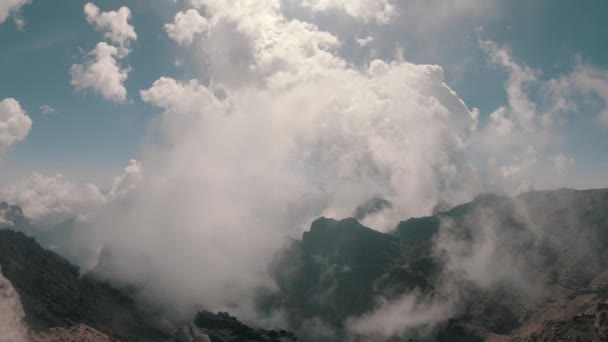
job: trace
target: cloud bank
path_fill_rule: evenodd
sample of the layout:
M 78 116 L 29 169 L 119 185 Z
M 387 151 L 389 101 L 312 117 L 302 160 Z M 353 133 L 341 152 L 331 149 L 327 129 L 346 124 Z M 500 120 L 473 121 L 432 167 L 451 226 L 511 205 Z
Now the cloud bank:
M 0 197 L 2 201 L 21 206 L 25 215 L 36 223 L 46 226 L 59 223 L 67 219 L 74 217 L 84 220 L 93 215 L 104 206 L 113 201 L 121 198 L 133 191 L 142 178 L 143 169 L 141 163 L 132 159 L 125 168 L 123 173 L 115 178 L 109 188 L 104 190 L 97 185 L 92 183 L 81 184 L 66 179 L 62 174 L 48 175 L 36 173 L 28 178 L 0 190 Z

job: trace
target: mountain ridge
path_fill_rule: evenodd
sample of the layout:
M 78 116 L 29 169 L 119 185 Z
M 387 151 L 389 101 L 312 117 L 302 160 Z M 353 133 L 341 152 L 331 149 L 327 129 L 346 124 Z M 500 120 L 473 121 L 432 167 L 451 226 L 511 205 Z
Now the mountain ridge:
M 514 198 L 489 194 L 478 195 L 471 201 L 428 216 L 401 221 L 392 232 L 382 233 L 364 226 L 355 217 L 338 220 L 322 217 L 312 222 L 310 229 L 302 234 L 301 240 L 293 240 L 279 253 L 271 265 L 272 274 L 278 285 L 278 292 L 263 295 L 259 309 L 262 315 L 280 311 L 286 313 L 287 329 L 295 331 L 300 339 L 313 341 L 362 340 L 350 330 L 353 320 L 379 311 L 383 304 L 396 303 L 407 294 L 433 300 L 462 296 L 449 319 L 434 322 L 431 331 L 406 330 L 397 337 L 375 337 L 380 340 L 455 341 L 511 341 L 560 340 L 572 335 L 584 341 L 603 341 L 607 339 L 608 277 L 608 194 L 608 189 L 586 190 L 559 189 L 524 193 Z M 207 317 L 206 322 L 224 322 L 205 327 L 183 329 L 164 323 L 161 314 L 141 311 L 135 294 L 127 288 L 114 288 L 91 273 L 80 274 L 78 268 L 56 253 L 44 249 L 33 239 L 22 233 L 4 229 L 0 231 L 0 267 L 21 295 L 28 325 L 38 333 L 53 328 L 70 329 L 77 324 L 84 324 L 120 340 L 175 340 L 179 331 L 190 331 L 180 342 L 194 341 L 198 333 L 225 340 L 258 336 L 292 341 L 296 337 L 286 332 L 249 328 L 227 314 L 214 314 L 203 311 L 196 317 Z M 491 256 L 488 271 L 497 273 L 493 279 L 477 279 L 469 264 L 458 264 L 470 257 L 489 236 L 495 239 L 497 255 Z M 2 204 L 0 208 L 10 208 L 16 222 L 6 227 L 32 229 L 19 207 Z M 519 257 L 526 265 L 520 269 L 505 270 L 501 257 Z M 446 291 L 447 283 L 459 285 L 458 293 Z M 521 276 L 524 282 L 525 286 L 512 281 Z M 113 312 L 124 312 L 118 319 Z

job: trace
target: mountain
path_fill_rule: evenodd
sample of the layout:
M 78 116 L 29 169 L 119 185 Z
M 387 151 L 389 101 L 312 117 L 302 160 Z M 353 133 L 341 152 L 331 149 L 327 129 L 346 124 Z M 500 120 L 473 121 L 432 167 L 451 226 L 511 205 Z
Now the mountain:
M 314 321 L 321 322 L 328 341 L 351 338 L 346 330 L 349 321 L 409 293 L 417 293 L 420 300 L 462 297 L 450 318 L 436 324 L 432 333 L 423 337 L 415 330 L 405 334 L 404 340 L 474 341 L 479 340 L 513 341 L 562 340 L 569 336 L 580 336 L 583 341 L 606 341 L 606 308 L 608 289 L 608 190 L 581 191 L 562 189 L 553 191 L 534 191 L 513 198 L 489 194 L 479 195 L 472 201 L 427 217 L 413 218 L 400 222 L 392 233 L 384 234 L 365 227 L 354 219 L 335 220 L 324 218 L 318 219 L 299 241 L 294 241 L 278 256 L 273 268 L 280 290 L 266 310 L 280 310 L 286 312 L 294 330 L 311 340 L 319 340 L 306 335 Z M 483 269 L 482 274 L 474 274 L 473 268 Z
M 330 324 L 339 330 L 344 327 L 344 320 L 354 315 L 360 315 L 374 308 L 376 297 L 381 295 L 388 296 L 419 288 L 426 288 L 430 286 L 428 282 L 434 271 L 434 262 L 429 256 L 428 245 L 417 245 L 406 242 L 393 235 L 381 233 L 363 226 L 355 219 L 336 220 L 325 218 L 320 218 L 313 222 L 309 232 L 305 232 L 301 241 L 295 241 L 281 253 L 273 267 L 280 290 L 278 298 L 273 298 L 288 314 L 290 320 L 296 329 L 305 334 L 310 322 L 319 319 Z
M 363 226 L 356 218 L 337 220 L 323 217 L 315 220 L 300 240 L 290 241 L 277 255 L 270 268 L 278 286 L 277 292 L 261 294 L 258 300 L 260 315 L 282 313 L 288 327 L 303 341 L 568 341 L 608 341 L 608 190 L 560 190 L 534 191 L 514 197 L 483 194 L 466 203 L 452 207 L 440 205 L 431 216 L 405 219 L 387 234 Z M 16 206 L 0 205 L 6 223 L 0 231 L 0 267 L 20 296 L 27 325 L 39 335 L 72 336 L 77 333 L 98 335 L 123 341 L 294 341 L 297 337 L 286 331 L 277 331 L 248 326 L 226 313 L 199 312 L 191 322 L 174 322 L 160 310 L 150 308 L 138 301 L 137 290 L 146 282 L 135 282 L 136 275 L 122 275 L 123 282 L 109 284 L 105 280 L 112 276 L 112 265 L 130 252 L 109 248 L 103 250 L 98 269 L 83 274 L 63 257 L 42 247 L 34 239 L 10 229 L 36 231 Z M 419 326 L 403 329 L 409 311 L 397 310 L 397 316 L 382 316 L 371 325 L 376 335 L 367 336 L 352 328 L 354 323 L 376 314 L 386 314 L 385 306 L 409 303 L 402 298 L 414 298 L 412 316 L 429 318 Z M 354 211 L 360 217 L 390 208 L 390 202 L 375 197 Z M 395 336 L 381 335 L 386 327 L 397 328 Z

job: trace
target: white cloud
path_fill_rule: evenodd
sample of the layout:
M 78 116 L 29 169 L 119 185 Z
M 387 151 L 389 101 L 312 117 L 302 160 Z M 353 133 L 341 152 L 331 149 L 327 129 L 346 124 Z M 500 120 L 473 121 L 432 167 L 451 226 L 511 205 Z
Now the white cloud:
M 54 108 L 49 105 L 42 105 L 41 107 L 40 105 L 40 110 L 43 115 L 55 113 L 57 111 Z
M 168 35 L 177 42 L 182 45 L 187 45 L 191 44 L 195 35 L 202 33 L 207 29 L 208 24 L 206 19 L 195 9 L 191 9 L 184 12 L 179 12 L 175 15 L 174 22 L 165 25 L 165 29 Z
M 316 11 L 342 10 L 352 17 L 368 22 L 369 21 L 374 21 L 378 23 L 387 23 L 394 17 L 397 15 L 396 6 L 392 4 L 390 0 L 304 0 L 304 5 L 309 7 Z
M 48 225 L 59 222 L 72 217 L 86 218 L 98 211 L 105 205 L 117 199 L 122 198 L 132 192 L 142 179 L 142 166 L 140 162 L 131 160 L 124 170 L 123 174 L 115 178 L 108 190 L 101 189 L 98 185 L 91 183 L 79 183 L 68 180 L 62 174 L 58 174 L 49 176 L 37 173 L 26 179 L 20 181 L 0 190 L 0 199 L 8 203 L 19 205 L 29 219 Z
M 191 80 L 187 82 L 179 82 L 171 78 L 163 77 L 154 82 L 151 88 L 141 91 L 141 97 L 144 101 L 165 109 L 169 112 L 177 114 L 184 114 L 199 113 L 202 108 L 207 108 L 214 104 L 219 105 L 219 103 L 214 97 L 207 87 L 201 84 L 196 80 Z
M 7 188 L 2 190 L 0 194 L 4 201 L 21 206 L 26 216 L 37 221 L 44 221 L 46 225 L 50 222 L 58 222 L 73 216 L 78 216 L 82 211 L 86 211 L 88 208 L 98 206 L 102 204 L 104 200 L 101 190 L 94 184 L 78 184 L 64 179 L 63 174 L 57 174 L 53 176 L 48 176 L 40 174 L 35 174 L 29 178 L 11 185 Z
M 124 169 L 123 175 L 118 176 L 114 179 L 111 187 L 107 195 L 111 199 L 119 198 L 124 196 L 134 191 L 138 184 L 142 181 L 143 177 L 143 168 L 141 162 L 133 159 L 129 161 L 129 163 Z
M 129 68 L 121 68 L 117 61 L 118 49 L 104 42 L 101 42 L 88 54 L 93 58 L 83 64 L 76 64 L 72 66 L 70 70 L 71 78 L 71 84 L 78 90 L 83 90 L 89 88 L 103 96 L 105 99 L 117 102 L 125 102 L 127 95 L 127 91 L 124 84 L 130 70 Z
M 0 153 L 7 149 L 10 146 L 25 139 L 29 133 L 32 125 L 32 121 L 25 111 L 21 107 L 18 101 L 12 98 L 6 98 L 0 102 Z
M 124 6 L 115 11 L 101 12 L 99 8 L 93 3 L 87 3 L 84 8 L 86 19 L 89 23 L 93 24 L 98 31 L 104 32 L 104 37 L 119 46 L 119 59 L 127 55 L 129 51 L 129 44 L 137 39 L 137 35 L 133 26 L 128 23 L 129 19 L 131 19 L 131 13 L 129 8 Z
M 98 43 L 92 51 L 88 53 L 90 59 L 81 64 L 73 64 L 70 70 L 71 83 L 77 91 L 89 88 L 98 93 L 108 100 L 119 103 L 125 102 L 127 98 L 127 91 L 124 85 L 130 71 L 130 66 L 122 67 L 119 62 L 130 53 L 129 44 L 137 39 L 134 27 L 127 22 L 131 17 L 130 9 L 123 6 L 117 11 L 101 12 L 99 8 L 92 3 L 87 3 L 84 7 L 84 11 L 87 21 L 95 26 L 98 31 L 104 32 L 104 37 L 111 41 L 114 45 L 103 42 Z
M 22 6 L 29 4 L 32 0 L 2 0 L 0 3 L 0 25 L 12 14 L 14 15 L 19 12 Z M 19 25 L 17 21 L 18 27 Z
M 149 273 L 155 286 L 151 291 L 181 308 L 204 303 L 207 307 L 219 309 L 236 301 L 241 306 L 230 310 L 251 318 L 255 288 L 273 286 L 265 266 L 288 235 L 298 235 L 309 226 L 310 220 L 321 215 L 340 217 L 350 215 L 355 207 L 379 193 L 393 203 L 395 209 L 377 229 L 387 229 L 405 217 L 428 212 L 441 196 L 455 203 L 469 196 L 463 188 L 476 193 L 476 176 L 461 156 L 474 123 L 474 114 L 445 83 L 442 67 L 397 61 L 375 61 L 363 69 L 351 66 L 333 52 L 340 43 L 336 37 L 309 23 L 283 17 L 277 1 L 217 1 L 204 1 L 208 30 L 201 36 L 205 59 L 211 63 L 212 82 L 184 81 L 163 77 L 141 93 L 142 100 L 163 109 L 164 114 L 156 127 L 168 144 L 162 147 L 149 144 L 145 150 L 146 179 L 137 190 L 128 211 L 117 208 L 98 221 L 92 231 L 104 233 L 103 242 L 118 239 L 150 257 Z M 229 259 L 220 257 L 225 250 L 234 250 Z M 196 265 L 185 266 L 184 260 L 196 260 Z M 205 269 L 205 274 L 192 272 L 192 268 Z M 124 268 L 132 267 L 129 260 L 123 260 Z
M 495 42 L 489 41 L 480 41 L 481 48 L 486 52 L 493 63 L 503 68 L 508 72 L 509 78 L 506 85 L 506 89 L 508 97 L 509 109 L 513 117 L 523 130 L 534 130 L 535 120 L 538 120 L 537 108 L 535 103 L 529 99 L 526 90 L 526 85 L 537 80 L 537 72 L 524 65 L 522 66 L 514 61 L 509 50 L 498 46 Z
M 565 75 L 558 79 L 549 81 L 547 87 L 547 91 L 556 98 L 556 107 L 563 110 L 576 112 L 580 114 L 580 110 L 579 106 L 582 104 L 589 104 L 597 110 L 599 121 L 608 125 L 608 71 L 600 69 L 584 63 L 579 59 L 576 66 L 571 73 Z

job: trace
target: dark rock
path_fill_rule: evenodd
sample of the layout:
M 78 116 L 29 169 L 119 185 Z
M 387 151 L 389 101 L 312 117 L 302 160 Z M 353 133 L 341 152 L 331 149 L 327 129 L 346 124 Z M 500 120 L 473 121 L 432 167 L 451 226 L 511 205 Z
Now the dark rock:
M 391 202 L 379 197 L 374 197 L 357 207 L 354 212 L 353 217 L 358 220 L 362 220 L 369 215 L 371 215 L 383 211 L 383 210 L 392 208 Z
M 224 312 L 220 312 L 216 314 L 206 311 L 202 311 L 197 314 L 194 321 L 195 325 L 201 329 L 209 338 L 213 342 L 243 341 L 278 342 L 289 342 L 297 340 L 294 334 L 282 330 L 278 331 L 274 330 L 254 329 L 242 323 L 235 318 Z

